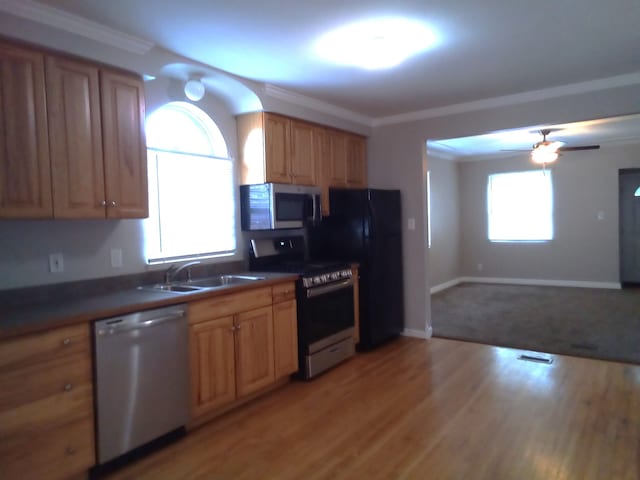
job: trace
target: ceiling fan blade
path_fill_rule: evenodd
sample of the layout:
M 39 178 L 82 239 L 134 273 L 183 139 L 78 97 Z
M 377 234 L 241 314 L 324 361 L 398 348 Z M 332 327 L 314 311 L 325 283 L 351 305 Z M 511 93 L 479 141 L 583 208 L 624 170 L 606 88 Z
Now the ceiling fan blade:
M 586 146 L 561 147 L 557 150 L 560 151 L 574 151 L 587 150 L 591 150 L 600 149 L 600 145 L 584 145 Z

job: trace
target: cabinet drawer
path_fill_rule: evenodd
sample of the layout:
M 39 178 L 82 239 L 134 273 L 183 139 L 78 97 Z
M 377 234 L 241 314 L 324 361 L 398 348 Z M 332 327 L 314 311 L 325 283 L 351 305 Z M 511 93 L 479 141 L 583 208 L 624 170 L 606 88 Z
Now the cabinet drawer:
M 45 364 L 35 364 L 0 372 L 0 412 L 15 408 L 25 404 L 34 402 L 64 392 L 70 392 L 77 387 L 91 382 L 91 361 L 89 355 L 80 354 L 59 357 Z
M 278 303 L 284 301 L 295 299 L 295 285 L 294 281 L 289 283 L 284 283 L 276 285 L 272 287 L 272 293 L 273 303 Z
M 50 480 L 65 479 L 85 472 L 95 463 L 94 456 L 94 440 L 93 417 L 86 417 L 74 422 L 66 424 L 58 428 L 23 437 L 2 438 L 0 442 L 0 478 L 9 480 L 14 479 L 46 479 Z
M 189 323 L 192 324 L 208 320 L 212 318 L 232 315 L 240 312 L 255 309 L 264 306 L 271 305 L 272 301 L 271 287 L 263 287 L 241 292 L 218 296 L 208 299 L 190 303 L 188 307 Z
M 35 435 L 39 435 L 43 432 L 58 428 L 67 423 L 92 415 L 93 410 L 92 387 L 91 383 L 85 383 L 63 392 L 20 405 L 10 409 L 0 411 L 0 445 L 8 439 L 30 438 Z
M 77 353 L 84 353 L 89 354 L 89 324 L 81 324 L 59 328 L 42 333 L 31 334 L 10 339 L 0 342 L 0 372 L 41 362 L 45 363 L 59 356 Z

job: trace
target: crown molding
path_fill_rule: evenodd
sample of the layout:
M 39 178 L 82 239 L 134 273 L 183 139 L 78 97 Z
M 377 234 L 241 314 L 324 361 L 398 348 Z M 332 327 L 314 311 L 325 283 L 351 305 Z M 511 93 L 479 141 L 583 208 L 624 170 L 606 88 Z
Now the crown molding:
M 350 110 L 297 93 L 269 84 L 265 84 L 263 90 L 265 94 L 293 104 L 336 116 L 336 117 L 362 124 L 368 126 L 372 126 L 373 118 L 354 112 Z
M 544 89 L 468 102 L 384 117 L 375 118 L 372 123 L 373 127 L 382 126 L 446 116 L 491 108 L 501 107 L 555 98 L 565 96 L 585 93 L 640 84 L 640 71 L 627 74 Z
M 135 54 L 142 55 L 146 53 L 153 47 L 154 43 L 116 30 L 67 12 L 29 0 L 0 0 L 0 11 L 38 23 L 50 26 L 60 30 L 81 36 Z

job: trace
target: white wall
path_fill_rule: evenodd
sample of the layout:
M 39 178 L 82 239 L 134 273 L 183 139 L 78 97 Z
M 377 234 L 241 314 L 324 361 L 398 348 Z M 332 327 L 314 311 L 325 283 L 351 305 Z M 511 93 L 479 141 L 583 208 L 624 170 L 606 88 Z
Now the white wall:
M 440 158 L 430 153 L 427 146 L 427 160 L 431 186 L 431 247 L 428 252 L 429 264 L 429 286 L 434 287 L 454 280 L 460 276 L 460 208 L 458 178 L 458 165 L 454 160 Z
M 640 145 L 603 145 L 601 150 L 566 152 L 550 167 L 554 193 L 554 238 L 551 242 L 523 244 L 489 242 L 487 238 L 487 216 L 486 193 L 488 174 L 536 169 L 526 154 L 514 158 L 464 162 L 460 164 L 460 184 L 462 213 L 461 246 L 461 276 L 467 276 L 614 283 L 619 282 L 618 230 L 618 169 L 640 167 Z M 483 266 L 482 272 L 476 267 L 480 262 Z
M 416 218 L 416 231 L 405 231 L 403 242 L 405 279 L 405 324 L 409 329 L 428 331 L 431 323 L 428 273 L 431 267 L 426 254 L 426 210 L 425 191 L 426 161 L 424 155 L 424 145 L 427 140 L 469 136 L 494 131 L 515 128 L 523 128 L 533 125 L 562 123 L 640 113 L 640 85 L 606 88 L 597 91 L 531 101 L 515 105 L 499 106 L 470 112 L 374 127 L 369 143 L 369 179 L 372 186 L 391 186 L 401 189 L 403 197 L 403 219 L 410 217 Z

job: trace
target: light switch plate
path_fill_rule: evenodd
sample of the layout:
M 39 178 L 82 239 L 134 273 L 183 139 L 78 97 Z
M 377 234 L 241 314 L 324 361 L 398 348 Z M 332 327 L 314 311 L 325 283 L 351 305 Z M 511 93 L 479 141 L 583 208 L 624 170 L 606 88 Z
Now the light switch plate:
M 116 248 L 112 249 L 111 250 L 111 264 L 112 268 L 121 268 L 123 265 L 123 258 L 122 249 Z
M 64 259 L 62 253 L 50 253 L 49 256 L 49 271 L 52 273 L 59 273 L 64 272 Z
M 415 218 L 409 218 L 408 221 L 408 229 L 411 230 L 415 230 L 416 227 Z

